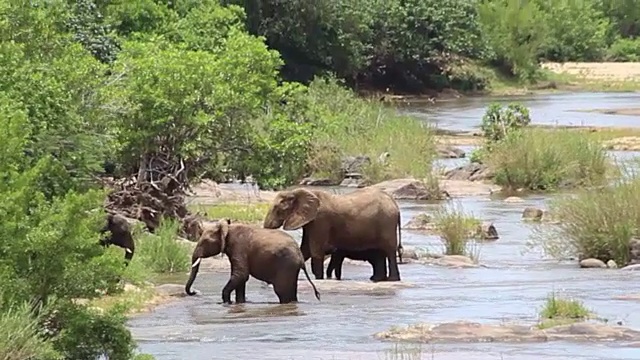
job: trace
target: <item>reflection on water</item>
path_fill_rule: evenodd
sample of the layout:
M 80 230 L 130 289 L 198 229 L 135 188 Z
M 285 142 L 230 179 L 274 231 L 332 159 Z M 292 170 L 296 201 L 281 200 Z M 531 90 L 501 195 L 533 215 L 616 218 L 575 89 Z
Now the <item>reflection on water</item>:
M 420 359 L 412 353 L 422 352 L 423 359 L 515 359 L 520 360 L 573 359 L 638 359 L 638 349 L 604 344 L 573 343 L 505 344 L 405 345 L 400 355 L 393 349 L 394 345 L 373 339 L 372 334 L 393 326 L 424 322 L 463 320 L 498 323 L 504 321 L 535 322 L 538 312 L 549 292 L 554 291 L 580 299 L 601 317 L 635 328 L 640 328 L 640 315 L 637 304 L 629 301 L 613 300 L 614 296 L 638 292 L 639 272 L 578 269 L 573 262 L 560 262 L 544 259 L 539 250 L 524 251 L 534 225 L 526 225 L 521 220 L 522 209 L 527 206 L 544 207 L 545 197 L 532 195 L 522 203 L 509 203 L 485 197 L 457 199 L 465 209 L 481 219 L 494 222 L 501 239 L 480 246 L 480 260 L 487 268 L 452 269 L 418 264 L 400 264 L 402 282 L 411 283 L 410 287 L 355 287 L 368 282 L 372 269 L 367 265 L 345 264 L 340 287 L 335 280 L 316 281 L 322 300 L 317 301 L 303 274 L 300 275 L 298 304 L 279 305 L 271 287 L 253 279 L 247 283 L 247 304 L 226 306 L 221 304 L 221 289 L 228 279 L 228 274 L 202 271 L 194 285 L 201 293 L 131 319 L 129 324 L 142 352 L 152 353 L 159 360 L 240 358 L 245 359 Z M 549 109 L 556 109 L 554 117 L 564 117 L 569 108 L 629 106 L 629 102 L 640 100 L 636 95 L 607 95 L 575 94 L 528 100 L 536 118 Z M 471 99 L 460 106 L 436 109 L 439 118 L 446 118 L 454 127 L 475 126 L 487 100 Z M 403 245 L 439 252 L 442 247 L 437 237 L 402 231 Z M 421 212 L 430 211 L 437 206 L 419 202 L 402 202 L 402 223 Z M 439 161 L 446 169 L 465 164 L 466 158 Z M 614 157 L 629 162 L 637 154 L 613 151 Z M 300 240 L 300 231 L 290 233 Z M 600 96 L 600 103 L 594 103 L 594 96 Z

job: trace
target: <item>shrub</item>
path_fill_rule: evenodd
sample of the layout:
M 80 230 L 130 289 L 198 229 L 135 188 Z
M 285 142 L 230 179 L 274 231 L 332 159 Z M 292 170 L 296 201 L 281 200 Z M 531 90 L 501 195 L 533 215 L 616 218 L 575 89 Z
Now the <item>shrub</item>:
M 336 179 L 342 179 L 342 174 L 338 165 L 345 155 L 365 155 L 371 159 L 371 165 L 364 169 L 364 174 L 370 181 L 375 182 L 392 178 L 405 177 L 426 178 L 431 172 L 431 165 L 435 152 L 434 137 L 429 125 L 414 118 L 398 114 L 394 109 L 385 107 L 382 103 L 371 100 L 358 99 L 355 93 L 340 86 L 337 81 L 316 79 L 309 87 L 310 114 L 315 120 L 314 142 L 308 162 L 311 173 L 315 175 L 327 175 Z M 378 161 L 381 154 L 386 152 L 390 154 L 384 165 Z
M 506 137 L 507 134 L 513 131 L 524 127 L 530 124 L 531 120 L 529 110 L 520 104 L 513 103 L 504 108 L 498 103 L 492 103 L 486 110 L 481 123 L 481 128 L 483 135 L 490 143 L 498 141 Z
M 532 190 L 550 190 L 562 187 L 590 186 L 602 184 L 606 179 L 606 173 L 609 166 L 607 155 L 601 144 L 582 133 L 568 130 L 523 129 L 509 133 L 503 140 L 495 144 L 484 156 L 483 161 L 489 165 L 495 172 L 494 182 L 510 190 L 522 188 Z
M 189 270 L 189 260 L 191 253 L 190 249 L 185 245 L 177 241 L 178 231 L 180 227 L 180 222 L 170 219 L 164 219 L 154 234 L 147 234 L 142 237 L 136 247 L 139 259 L 147 268 L 156 273 L 171 273 L 185 271 Z
M 56 359 L 58 357 L 51 343 L 45 341 L 40 335 L 40 317 L 33 316 L 32 307 L 28 302 L 23 304 L 10 306 L 0 313 L 0 359 L 9 360 L 32 359 Z M 3 308 L 2 299 L 0 297 L 0 308 Z
M 640 38 L 631 39 L 623 38 L 619 38 L 609 47 L 607 54 L 607 59 L 611 61 L 629 62 L 633 62 L 640 61 Z
M 547 227 L 536 227 L 532 236 L 531 246 L 540 246 L 548 256 L 558 259 L 564 259 L 570 257 L 596 258 L 606 262 L 613 259 L 620 266 L 626 265 L 630 261 L 629 242 L 633 236 L 638 235 L 637 230 L 640 224 L 640 178 L 632 177 L 609 187 L 605 187 L 597 191 L 581 191 L 574 195 L 561 197 L 551 200 L 549 207 L 549 212 L 559 224 Z
M 461 207 L 459 208 L 447 206 L 443 206 L 434 214 L 433 219 L 436 231 L 439 235 L 443 244 L 445 255 L 463 255 L 471 258 L 477 260 L 479 254 L 474 246 L 476 245 L 475 238 L 477 234 L 477 230 L 480 225 L 480 221 L 469 214 L 466 214 Z
M 589 318 L 592 316 L 591 312 L 585 307 L 581 301 L 572 299 L 565 299 L 557 297 L 555 293 L 551 293 L 548 297 L 543 307 L 540 312 L 541 321 L 538 326 L 544 328 L 570 323 Z

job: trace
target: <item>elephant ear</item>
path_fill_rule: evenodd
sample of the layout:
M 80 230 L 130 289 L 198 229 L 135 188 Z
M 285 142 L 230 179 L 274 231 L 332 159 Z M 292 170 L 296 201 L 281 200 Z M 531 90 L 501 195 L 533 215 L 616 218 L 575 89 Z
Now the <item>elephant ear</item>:
M 319 198 L 311 192 L 305 189 L 298 189 L 293 192 L 295 199 L 293 203 L 293 208 L 289 216 L 285 220 L 283 226 L 283 230 L 295 230 L 300 228 L 316 218 L 320 202 Z
M 230 222 L 226 219 L 222 219 L 218 224 L 218 228 L 220 237 L 221 245 L 220 251 L 221 255 L 223 255 L 225 250 L 229 229 Z

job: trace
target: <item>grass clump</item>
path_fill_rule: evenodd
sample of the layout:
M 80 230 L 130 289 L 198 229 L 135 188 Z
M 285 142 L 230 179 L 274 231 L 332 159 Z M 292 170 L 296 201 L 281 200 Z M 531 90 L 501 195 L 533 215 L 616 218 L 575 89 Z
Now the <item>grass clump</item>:
M 177 241 L 179 227 L 180 223 L 176 221 L 168 219 L 164 219 L 156 230 L 155 234 L 145 234 L 140 237 L 136 244 L 136 254 L 131 262 L 130 267 L 137 263 L 145 268 L 150 270 L 155 273 L 169 273 L 180 272 L 189 270 L 189 261 L 191 254 L 191 249 L 183 243 Z
M 421 344 L 401 344 L 395 343 L 392 348 L 384 351 L 384 360 L 418 360 L 423 358 L 423 352 Z
M 604 183 L 609 166 L 607 154 L 600 143 L 582 133 L 563 129 L 551 131 L 547 129 L 525 128 L 510 132 L 500 141 L 493 144 L 490 151 L 484 152 L 482 160 L 495 171 L 494 182 L 508 190 L 514 190 L 522 188 L 537 191 L 544 191 L 565 188 L 600 185 Z
M 465 213 L 461 207 L 449 206 L 445 205 L 433 214 L 433 218 L 435 230 L 440 236 L 444 249 L 444 255 L 462 255 L 467 256 L 477 261 L 479 256 L 476 239 L 478 234 L 478 230 L 481 224 L 479 220 L 471 215 Z
M 549 328 L 554 326 L 568 324 L 591 318 L 592 316 L 591 312 L 585 307 L 581 301 L 572 299 L 565 299 L 557 297 L 555 293 L 551 293 L 548 297 L 543 307 L 540 312 L 540 322 L 538 325 L 539 328 Z
M 33 314 L 30 304 L 24 302 L 22 305 L 9 307 L 8 309 L 0 313 L 0 359 L 9 360 L 32 359 L 46 359 L 55 358 L 56 353 L 51 342 L 47 342 L 40 336 L 41 326 L 40 324 L 41 318 Z M 0 304 L 2 300 L 0 297 Z
M 262 223 L 268 211 L 270 204 L 268 203 L 241 203 L 237 204 L 223 204 L 207 206 L 201 205 L 193 206 L 190 210 L 194 212 L 198 212 L 204 214 L 207 218 L 214 219 L 228 218 L 233 222 L 247 223 L 251 224 L 256 223 Z
M 317 125 L 314 134 L 314 138 L 308 159 L 309 172 L 315 176 L 341 180 L 343 175 L 341 168 L 342 159 L 346 156 L 368 156 L 371 162 L 362 169 L 364 177 L 371 182 L 377 182 L 394 178 L 405 177 L 426 178 L 431 174 L 432 162 L 435 157 L 435 138 L 430 125 L 413 117 L 399 114 L 396 110 L 377 100 L 360 98 L 353 92 L 344 88 L 335 80 L 323 80 L 317 79 L 310 85 L 308 93 L 310 112 L 315 117 L 314 121 Z M 388 158 L 382 155 L 389 152 Z
M 541 247 L 547 255 L 557 259 L 565 259 L 569 257 L 594 258 L 604 261 L 614 260 L 621 267 L 631 262 L 630 242 L 633 237 L 638 235 L 638 230 L 640 223 L 640 178 L 634 176 L 622 179 L 615 184 L 595 191 L 581 191 L 571 196 L 564 196 L 553 199 L 549 205 L 549 210 L 559 222 L 552 226 L 535 228 L 532 237 L 532 245 Z

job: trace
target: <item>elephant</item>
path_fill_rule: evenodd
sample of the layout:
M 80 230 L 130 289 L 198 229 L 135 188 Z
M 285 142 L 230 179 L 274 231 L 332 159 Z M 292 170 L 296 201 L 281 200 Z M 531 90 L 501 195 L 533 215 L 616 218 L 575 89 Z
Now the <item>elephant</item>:
M 394 199 L 388 194 L 377 188 L 365 187 L 346 194 L 334 195 L 322 190 L 310 190 L 303 188 L 281 191 L 277 193 L 263 221 L 263 228 L 276 229 L 281 227 L 285 230 L 303 229 L 300 248 L 305 260 L 311 258 L 312 271 L 316 279 L 323 279 L 323 260 L 328 249 L 337 249 L 352 251 L 376 249 L 383 251 L 389 263 L 389 277 L 385 265 L 382 272 L 376 273 L 375 265 L 373 281 L 400 281 L 396 250 L 402 263 L 402 250 L 400 223 L 400 210 Z
M 125 217 L 119 214 L 114 214 L 108 213 L 107 216 L 106 223 L 100 231 L 101 234 L 105 234 L 109 230 L 110 235 L 102 238 L 98 243 L 102 246 L 107 247 L 111 245 L 115 245 L 125 249 L 125 267 L 130 262 L 134 254 L 135 249 L 135 245 L 132 234 L 131 226 Z
M 341 281 L 341 271 L 344 258 L 349 258 L 355 260 L 361 260 L 369 262 L 373 268 L 373 274 L 369 280 L 373 280 L 380 276 L 380 272 L 384 272 L 386 264 L 385 262 L 386 256 L 384 252 L 378 249 L 373 249 L 361 251 L 353 251 L 337 249 L 327 254 L 331 254 L 331 258 L 326 271 L 326 277 L 331 279 L 334 269 L 335 271 L 336 279 Z
M 191 289 L 198 272 L 201 260 L 222 253 L 227 255 L 231 265 L 231 273 L 228 281 L 222 290 L 222 303 L 231 304 L 231 292 L 235 291 L 235 303 L 246 303 L 245 288 L 250 276 L 273 286 L 274 291 L 278 297 L 280 304 L 297 302 L 298 271 L 303 270 L 314 291 L 316 299 L 320 300 L 320 295 L 314 284 L 309 277 L 302 254 L 295 240 L 288 234 L 279 230 L 265 229 L 248 225 L 236 223 L 232 224 L 228 218 L 214 223 L 201 224 L 200 236 L 192 255 L 192 263 L 190 275 L 185 287 L 185 292 L 189 295 L 196 295 Z

